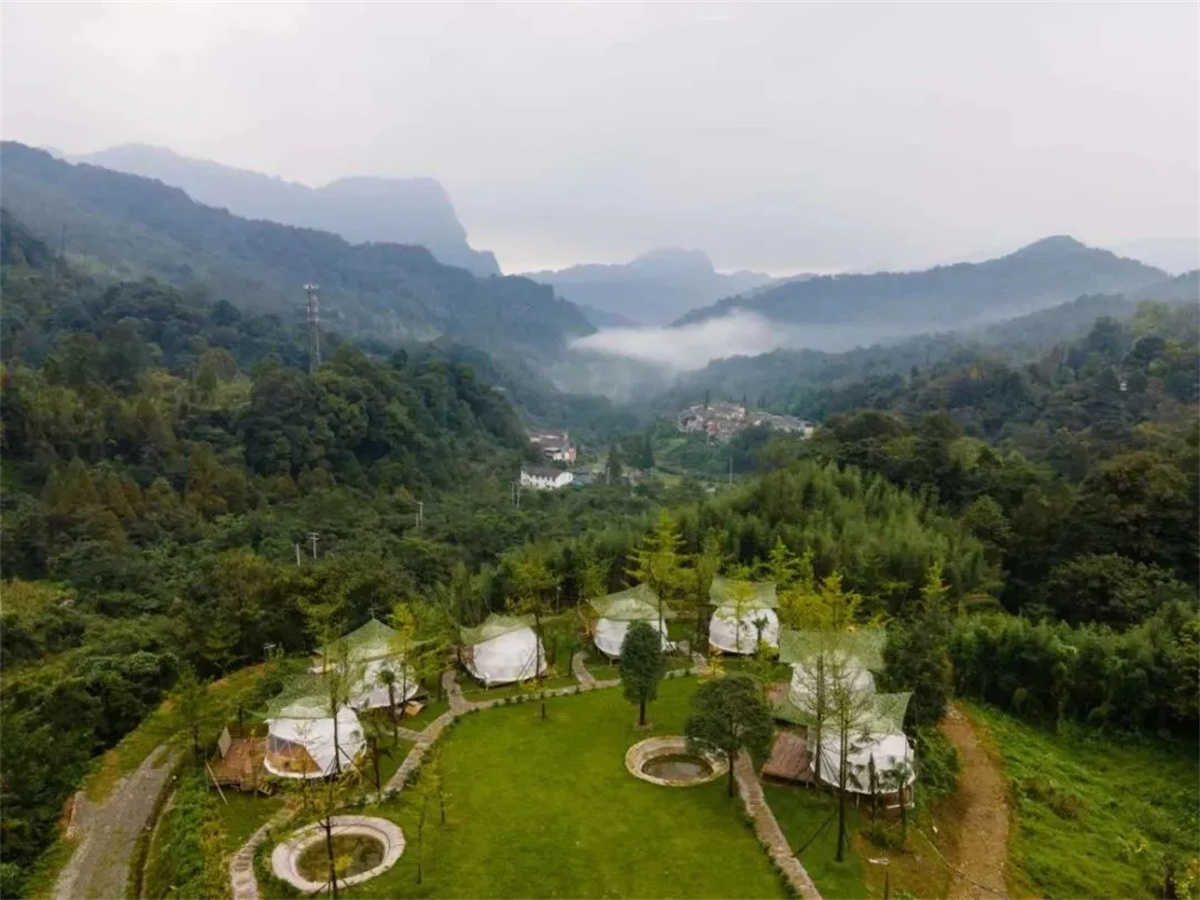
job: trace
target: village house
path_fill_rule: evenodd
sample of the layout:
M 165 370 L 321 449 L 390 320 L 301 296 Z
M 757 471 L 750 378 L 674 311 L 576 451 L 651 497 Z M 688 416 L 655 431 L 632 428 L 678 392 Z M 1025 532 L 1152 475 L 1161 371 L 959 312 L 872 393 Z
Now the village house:
M 530 442 L 549 460 L 571 464 L 576 460 L 576 449 L 570 442 L 569 433 L 565 431 L 561 432 L 545 431 L 547 432 L 529 432 Z
M 556 490 L 571 484 L 575 478 L 571 472 L 551 467 L 531 466 L 523 466 L 520 473 L 520 483 L 523 488 L 531 488 L 537 490 Z
M 739 432 L 749 427 L 764 426 L 776 431 L 799 434 L 806 439 L 811 436 L 816 427 L 810 422 L 791 416 L 748 410 L 745 406 L 727 402 L 718 402 L 709 405 L 699 404 L 688 407 L 677 414 L 676 421 L 677 430 L 686 433 L 703 433 L 721 442 L 726 442 Z

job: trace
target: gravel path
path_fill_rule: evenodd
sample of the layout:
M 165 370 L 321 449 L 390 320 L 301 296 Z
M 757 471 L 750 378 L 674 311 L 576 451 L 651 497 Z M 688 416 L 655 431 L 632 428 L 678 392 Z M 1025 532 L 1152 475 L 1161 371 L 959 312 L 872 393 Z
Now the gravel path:
M 1010 817 L 1006 781 L 992 756 L 982 744 L 972 723 L 962 711 L 952 705 L 940 726 L 943 733 L 955 745 L 960 757 L 959 788 L 954 803 L 959 805 L 959 831 L 955 856 L 952 860 L 952 880 L 947 896 L 961 900 L 994 900 L 1007 897 L 1006 882 L 1007 847 Z
M 137 840 L 150 821 L 162 791 L 181 752 L 178 748 L 161 745 L 133 772 L 118 781 L 106 799 L 98 804 L 91 802 L 82 791 L 77 796 L 73 828 L 80 836 L 79 843 L 55 885 L 54 900 L 111 900 L 125 897 L 131 861 Z

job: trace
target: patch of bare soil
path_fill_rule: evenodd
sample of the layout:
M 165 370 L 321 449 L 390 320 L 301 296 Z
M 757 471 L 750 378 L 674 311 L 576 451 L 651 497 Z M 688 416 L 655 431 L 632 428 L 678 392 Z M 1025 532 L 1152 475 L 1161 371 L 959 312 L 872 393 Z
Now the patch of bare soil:
M 951 706 L 939 727 L 942 732 L 955 746 L 960 757 L 959 786 L 955 795 L 946 801 L 959 825 L 954 839 L 955 851 L 950 861 L 953 868 L 947 897 L 957 900 L 995 900 L 1008 897 L 1006 885 L 1007 847 L 1010 818 L 1007 784 L 994 757 L 984 744 L 970 719 L 957 707 Z

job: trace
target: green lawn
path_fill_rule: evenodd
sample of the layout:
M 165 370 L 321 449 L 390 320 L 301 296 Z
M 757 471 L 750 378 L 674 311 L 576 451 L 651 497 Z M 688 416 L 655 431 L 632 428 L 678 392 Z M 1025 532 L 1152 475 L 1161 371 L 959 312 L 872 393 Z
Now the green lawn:
M 403 826 L 409 846 L 397 866 L 383 876 L 345 892 L 349 897 L 781 897 L 784 887 L 747 822 L 740 800 L 727 798 L 723 781 L 688 789 L 663 788 L 636 780 L 623 767 L 626 748 L 651 733 L 680 733 L 697 681 L 688 678 L 665 681 L 649 712 L 656 726 L 649 732 L 634 729 L 635 712 L 616 689 L 551 699 L 548 721 L 540 721 L 536 704 L 495 708 L 462 717 L 441 742 L 440 763 L 448 796 L 448 824 L 440 826 L 433 800 L 425 835 L 424 885 L 416 886 L 418 791 L 409 791 L 375 809 Z
M 1029 725 L 989 707 L 969 705 L 971 716 L 988 727 L 1014 789 L 1016 822 L 1008 845 L 1013 881 L 1018 892 L 1048 897 L 1161 897 L 1163 858 L 1173 856 L 1184 864 L 1200 855 L 1200 772 L 1196 744 L 1173 744 L 1124 736 L 1104 736 L 1070 725 L 1061 736 Z
M 227 803 L 217 798 L 216 808 L 223 827 L 225 849 L 227 853 L 231 854 L 243 845 L 249 837 L 283 805 L 283 797 L 278 793 L 270 797 L 232 790 L 225 790 L 224 796 Z
M 868 893 L 864 878 L 864 863 L 858 854 L 847 845 L 844 862 L 835 862 L 837 834 L 836 816 L 830 821 L 837 807 L 835 794 L 828 792 L 764 782 L 764 794 L 793 850 L 812 840 L 800 855 L 800 860 L 826 900 L 867 897 Z M 848 810 L 848 840 L 857 830 L 859 819 L 852 803 Z
M 486 700 L 517 696 L 523 692 L 522 684 L 509 684 L 490 688 L 486 688 L 476 682 L 468 681 L 463 683 L 463 694 L 466 699 L 473 701 Z M 524 686 L 524 689 L 536 692 L 558 689 L 579 684 L 571 674 L 566 676 L 547 677 L 539 684 L 535 681 L 531 682 Z

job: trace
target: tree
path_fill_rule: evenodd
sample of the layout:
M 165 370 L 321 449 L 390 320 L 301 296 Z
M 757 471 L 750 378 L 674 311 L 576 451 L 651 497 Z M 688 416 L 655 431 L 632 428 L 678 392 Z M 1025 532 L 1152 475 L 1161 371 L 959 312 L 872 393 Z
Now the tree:
M 389 667 L 380 671 L 380 679 L 388 688 L 390 717 L 393 724 L 393 744 L 397 739 L 397 721 L 395 697 L 395 685 L 399 681 L 401 702 L 406 703 L 412 674 L 411 657 L 416 646 L 417 621 L 411 606 L 401 599 L 394 605 L 391 617 L 391 623 L 394 633 L 391 638 L 390 647 L 399 665 Z
M 645 710 L 647 702 L 656 699 L 658 686 L 666 670 L 666 664 L 662 649 L 662 636 L 645 621 L 636 620 L 630 623 L 622 643 L 619 664 L 622 686 L 626 699 L 639 705 L 639 726 L 646 726 Z
M 723 557 L 719 533 L 711 529 L 704 537 L 699 552 L 691 556 L 691 567 L 683 572 L 685 589 L 682 595 L 685 605 L 694 616 L 695 624 L 695 649 L 706 646 L 708 611 L 711 602 L 710 594 L 713 579 L 720 570 Z
M 913 694 L 908 709 L 908 718 L 912 726 L 935 725 L 943 717 L 953 687 L 953 671 L 949 654 L 954 617 L 947 597 L 948 588 L 943 581 L 941 563 L 935 562 L 928 569 L 916 613 L 909 619 L 896 622 L 888 629 L 888 636 L 884 651 L 884 680 L 896 690 L 912 690 Z
M 644 538 L 641 546 L 634 550 L 626 574 L 635 581 L 647 584 L 656 598 L 660 631 L 665 634 L 664 607 L 678 592 L 682 579 L 681 565 L 682 561 L 681 550 L 683 540 L 671 516 L 664 510 L 660 514 L 653 531 Z
M 623 472 L 622 465 L 622 461 L 618 444 L 615 441 L 610 447 L 605 468 L 606 480 L 609 484 L 620 481 Z
M 513 566 L 512 579 L 513 594 L 509 599 L 509 608 L 516 615 L 533 615 L 536 639 L 535 658 L 535 676 L 540 687 L 542 682 L 545 665 L 542 657 L 543 649 L 543 624 L 545 617 L 551 613 L 549 599 L 556 585 L 556 579 L 549 569 L 543 549 L 535 546 L 518 558 Z M 546 702 L 543 694 L 540 708 L 541 718 L 546 719 Z
M 773 729 L 770 711 L 759 687 L 752 678 L 741 674 L 734 674 L 703 683 L 693 696 L 692 707 L 694 711 L 685 724 L 685 733 L 689 749 L 693 752 L 718 752 L 726 757 L 729 767 L 728 794 L 732 798 L 734 791 L 734 765 L 737 752 L 745 750 L 755 757 L 764 757 L 768 751 Z
M 194 671 L 190 666 L 185 666 L 182 670 L 176 685 L 175 703 L 180 719 L 191 739 L 193 752 L 197 764 L 204 762 L 200 742 L 200 729 L 209 712 L 208 694 L 206 686 L 198 680 Z
M 838 739 L 838 838 L 836 856 L 838 862 L 843 861 L 846 839 L 846 794 L 852 777 L 850 755 L 860 750 L 870 738 L 868 730 L 874 711 L 873 693 L 860 690 L 856 676 L 859 663 L 846 653 L 835 653 L 825 660 L 824 671 L 829 681 L 826 691 L 831 722 Z M 818 759 L 825 754 L 825 746 L 818 742 L 817 749 Z

